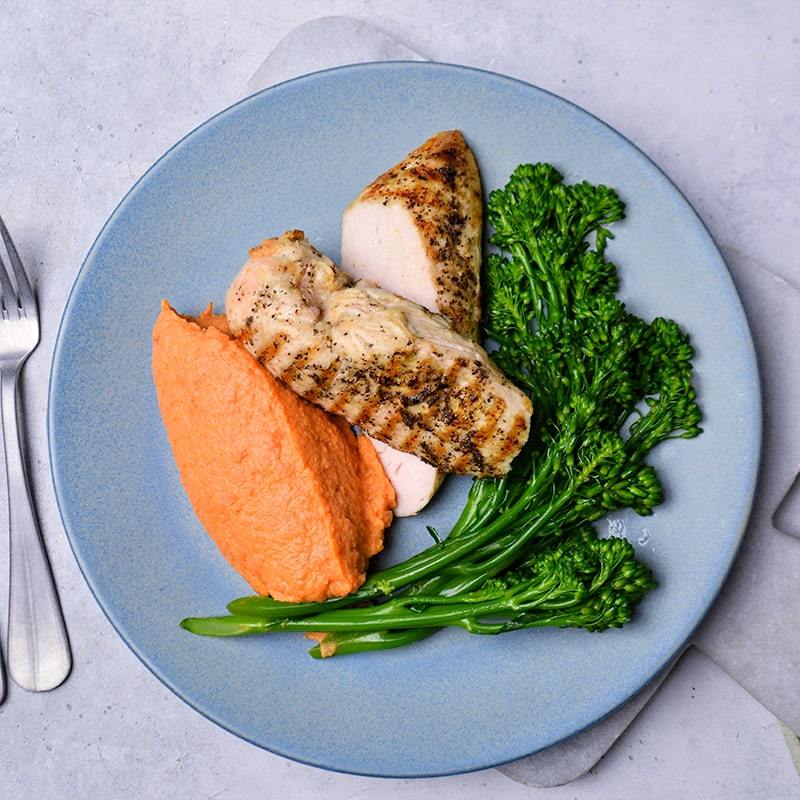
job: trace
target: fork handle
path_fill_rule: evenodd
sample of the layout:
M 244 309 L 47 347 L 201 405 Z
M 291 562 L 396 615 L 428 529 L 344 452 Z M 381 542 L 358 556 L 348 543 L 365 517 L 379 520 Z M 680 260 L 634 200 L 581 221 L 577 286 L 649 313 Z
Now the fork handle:
M 17 380 L 19 373 L 17 369 L 1 372 L 0 377 L 0 399 L 8 490 L 10 557 L 9 615 L 8 632 L 8 673 L 19 686 L 30 691 L 45 691 L 61 685 L 71 669 L 71 654 L 58 598 L 42 540 L 32 500 L 19 431 L 17 408 Z

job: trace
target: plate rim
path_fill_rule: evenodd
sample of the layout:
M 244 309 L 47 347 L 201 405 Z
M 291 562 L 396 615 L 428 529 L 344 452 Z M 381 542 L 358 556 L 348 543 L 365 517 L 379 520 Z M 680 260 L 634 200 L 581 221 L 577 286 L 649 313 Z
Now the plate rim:
M 166 149 L 128 189 L 100 228 L 75 275 L 60 317 L 51 358 L 47 394 L 47 449 L 50 475 L 60 519 L 73 555 L 94 599 L 118 636 L 145 667 L 171 692 L 189 707 L 220 728 L 258 748 L 302 764 L 343 774 L 382 778 L 407 779 L 445 777 L 498 767 L 555 747 L 607 719 L 676 662 L 713 608 L 739 554 L 749 524 L 763 459 L 763 385 L 752 331 L 736 281 L 715 238 L 693 204 L 657 162 L 620 131 L 580 105 L 551 91 L 516 77 L 476 67 L 448 62 L 405 60 L 357 62 L 314 71 L 287 79 L 241 98 L 200 122 Z M 142 183 L 179 147 L 206 126 L 238 107 L 288 84 L 301 83 L 331 73 L 393 68 L 398 66 L 435 71 L 440 70 L 475 74 L 513 83 L 547 96 L 587 117 L 622 141 L 662 177 L 684 203 L 693 223 L 704 234 L 727 274 L 744 323 L 740 336 L 749 366 L 749 376 L 753 384 L 750 440 L 753 444 L 751 461 L 747 466 L 749 489 L 743 503 L 735 544 L 729 551 L 718 581 L 704 609 L 685 638 L 660 666 L 643 680 L 631 694 L 598 718 L 571 731 L 549 745 L 496 761 L 481 762 L 464 769 L 435 769 L 413 773 L 346 769 L 286 752 L 277 747 L 258 742 L 213 716 L 181 692 L 162 672 L 159 666 L 127 638 L 102 600 L 78 551 L 72 532 L 67 524 L 59 477 L 56 472 L 54 456 L 54 416 L 56 376 L 64 344 L 64 328 L 71 311 L 75 295 L 86 275 L 86 269 L 106 231 Z

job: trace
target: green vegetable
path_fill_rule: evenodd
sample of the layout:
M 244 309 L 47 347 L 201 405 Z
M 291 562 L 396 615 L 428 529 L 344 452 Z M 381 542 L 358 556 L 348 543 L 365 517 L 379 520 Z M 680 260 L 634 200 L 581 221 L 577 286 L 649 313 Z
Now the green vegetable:
M 591 529 L 570 539 L 555 549 L 541 553 L 526 566 L 483 581 L 478 588 L 451 596 L 438 592 L 400 595 L 378 606 L 344 609 L 295 618 L 274 618 L 238 615 L 183 620 L 182 626 L 193 633 L 218 636 L 251 634 L 281 631 L 376 633 L 385 638 L 387 631 L 452 626 L 462 627 L 472 633 L 495 634 L 517 629 L 543 626 L 576 627 L 597 630 L 621 626 L 630 620 L 634 605 L 654 584 L 647 568 L 635 560 L 634 550 L 627 540 L 618 538 L 598 539 Z M 373 643 L 382 650 L 390 639 L 376 638 Z M 345 645 L 345 640 L 338 643 L 337 653 Z
M 674 322 L 658 318 L 649 324 L 630 313 L 615 295 L 619 284 L 615 266 L 604 258 L 611 224 L 623 218 L 624 205 L 611 188 L 583 183 L 568 185 L 551 165 L 518 166 L 504 189 L 490 193 L 487 216 L 494 230 L 490 240 L 500 251 L 489 256 L 485 272 L 487 336 L 498 343 L 492 357 L 509 377 L 532 396 L 535 408 L 530 439 L 505 478 L 475 480 L 462 514 L 448 536 L 401 563 L 372 575 L 355 594 L 319 603 L 288 604 L 261 597 L 242 597 L 229 604 L 230 616 L 184 619 L 182 626 L 197 634 L 221 636 L 286 631 L 330 632 L 322 644 L 310 650 L 315 657 L 405 646 L 449 625 L 474 633 L 498 633 L 520 628 L 548 626 L 579 627 L 597 631 L 627 623 L 638 600 L 655 585 L 647 568 L 636 560 L 630 543 L 619 539 L 599 539 L 590 523 L 627 506 L 646 516 L 662 501 L 661 484 L 645 456 L 664 440 L 698 436 L 701 416 L 692 384 L 692 349 L 687 337 Z

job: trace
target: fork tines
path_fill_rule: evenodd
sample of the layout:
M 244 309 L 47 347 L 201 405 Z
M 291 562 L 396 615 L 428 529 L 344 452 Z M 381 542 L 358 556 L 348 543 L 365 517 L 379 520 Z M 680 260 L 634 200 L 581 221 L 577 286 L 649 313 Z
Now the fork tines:
M 0 235 L 4 243 L 7 256 L 13 271 L 14 279 L 13 283 L 4 259 L 0 252 L 0 303 L 2 307 L 2 317 L 8 320 L 15 310 L 19 317 L 25 317 L 36 314 L 35 299 L 31 285 L 13 241 L 4 222 L 0 215 Z M 14 283 L 18 289 L 15 292 Z

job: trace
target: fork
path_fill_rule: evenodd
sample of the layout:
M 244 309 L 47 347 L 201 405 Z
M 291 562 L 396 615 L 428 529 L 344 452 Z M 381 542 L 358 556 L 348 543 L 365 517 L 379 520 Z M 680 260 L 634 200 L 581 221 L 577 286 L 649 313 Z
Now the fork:
M 37 304 L 32 288 L 4 222 L 0 217 L 0 232 L 13 273 L 16 291 L 5 262 L 0 254 L 0 399 L 7 480 L 10 553 L 9 617 L 8 628 L 8 672 L 18 686 L 31 691 L 44 691 L 57 687 L 67 676 L 71 667 L 71 654 L 60 606 L 35 513 L 22 446 L 17 408 L 18 378 L 24 363 L 39 341 L 39 326 Z M 0 701 L 5 691 L 0 665 Z

